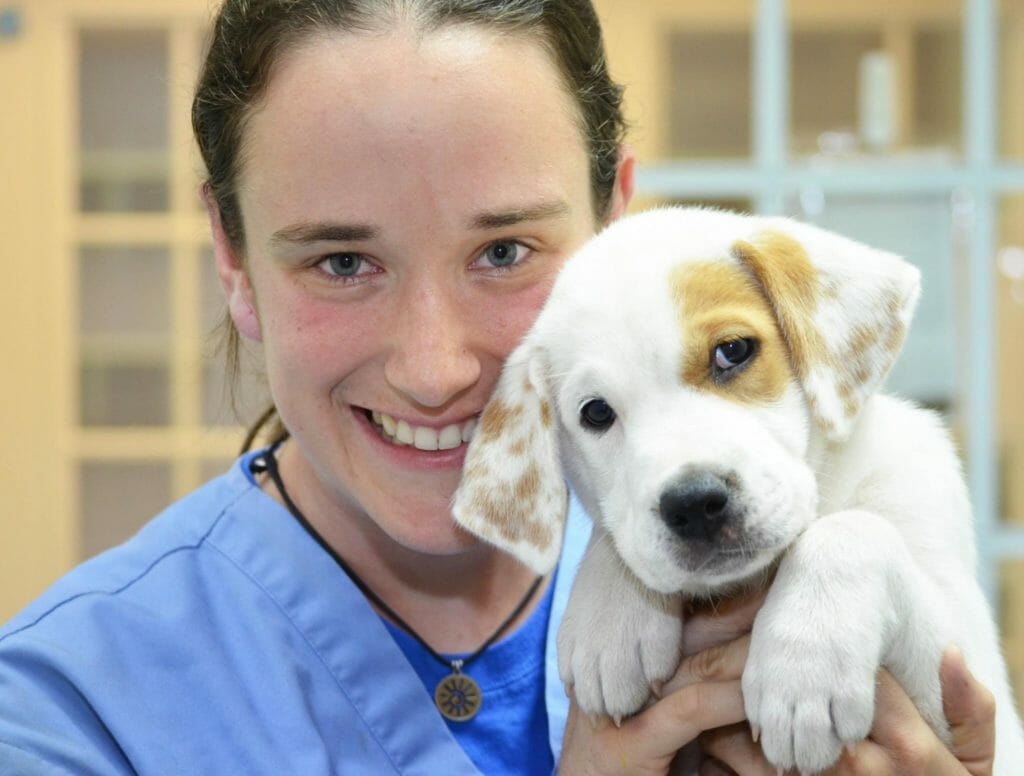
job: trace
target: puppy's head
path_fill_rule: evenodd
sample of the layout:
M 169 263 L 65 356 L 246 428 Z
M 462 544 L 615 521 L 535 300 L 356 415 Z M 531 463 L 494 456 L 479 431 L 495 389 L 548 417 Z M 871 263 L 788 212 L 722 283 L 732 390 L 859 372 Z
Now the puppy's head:
M 649 587 L 664 592 L 705 593 L 754 574 L 771 563 L 816 515 L 816 483 L 806 455 L 812 433 L 839 443 L 849 433 L 861 407 L 889 370 L 901 346 L 917 295 L 918 272 L 894 256 L 800 223 L 696 209 L 663 209 L 629 217 L 604 230 L 567 263 L 534 327 L 509 359 L 472 443 L 453 511 L 459 523 L 543 573 L 556 564 L 568 502 L 563 478 L 568 477 L 590 515 L 608 532 L 625 564 Z

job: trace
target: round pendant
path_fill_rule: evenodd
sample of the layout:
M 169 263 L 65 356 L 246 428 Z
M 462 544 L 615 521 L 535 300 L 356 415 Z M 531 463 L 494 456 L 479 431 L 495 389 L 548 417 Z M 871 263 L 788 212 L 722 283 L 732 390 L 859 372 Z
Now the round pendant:
M 441 714 L 447 719 L 459 722 L 464 722 L 473 718 L 479 710 L 481 703 L 481 694 L 480 689 L 476 682 L 465 674 L 457 672 L 444 677 L 437 685 L 434 695 L 435 703 Z

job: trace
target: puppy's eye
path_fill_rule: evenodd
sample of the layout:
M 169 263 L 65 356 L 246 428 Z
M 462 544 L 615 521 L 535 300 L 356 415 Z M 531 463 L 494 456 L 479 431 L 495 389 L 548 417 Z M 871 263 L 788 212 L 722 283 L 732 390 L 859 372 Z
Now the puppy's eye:
M 586 429 L 602 432 L 609 428 L 614 422 L 616 418 L 615 412 L 607 402 L 600 398 L 587 400 L 580 408 L 579 412 L 581 423 Z
M 713 373 L 720 375 L 741 365 L 750 360 L 756 352 L 756 341 L 749 338 L 741 338 L 720 343 L 715 349 L 713 356 Z

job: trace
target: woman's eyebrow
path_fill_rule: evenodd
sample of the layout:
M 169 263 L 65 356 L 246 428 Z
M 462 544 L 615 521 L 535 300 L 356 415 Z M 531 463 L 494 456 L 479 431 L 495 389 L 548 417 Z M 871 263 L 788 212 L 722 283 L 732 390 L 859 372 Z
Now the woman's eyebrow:
M 378 235 L 378 229 L 374 226 L 362 224 L 348 224 L 328 222 L 300 222 L 282 228 L 274 232 L 270 238 L 270 244 L 276 246 L 290 243 L 305 244 L 323 241 L 334 241 L 339 242 L 362 241 L 373 239 Z
M 471 220 L 471 227 L 475 229 L 492 229 L 516 225 L 520 223 L 567 217 L 570 213 L 572 208 L 564 201 L 559 200 L 530 206 L 499 211 L 485 211 L 474 216 Z
M 366 224 L 350 224 L 330 222 L 299 222 L 281 228 L 272 234 L 269 241 L 273 247 L 288 244 L 307 244 L 324 241 L 349 242 L 370 240 L 379 236 L 379 228 Z M 472 217 L 470 223 L 473 229 L 492 229 L 506 227 L 526 222 L 563 218 L 571 212 L 569 205 L 561 200 L 522 207 L 511 208 L 507 210 L 481 212 Z

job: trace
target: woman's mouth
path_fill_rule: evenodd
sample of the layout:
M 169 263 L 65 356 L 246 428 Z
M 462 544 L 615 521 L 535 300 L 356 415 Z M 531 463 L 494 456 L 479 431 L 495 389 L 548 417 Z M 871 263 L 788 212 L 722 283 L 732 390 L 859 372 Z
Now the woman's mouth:
M 451 424 L 440 429 L 422 426 L 414 426 L 403 420 L 397 420 L 386 414 L 375 411 L 368 411 L 368 415 L 374 427 L 384 439 L 397 446 L 411 446 L 419 450 L 426 451 L 451 450 L 471 440 L 478 421 L 475 417 L 463 423 Z

